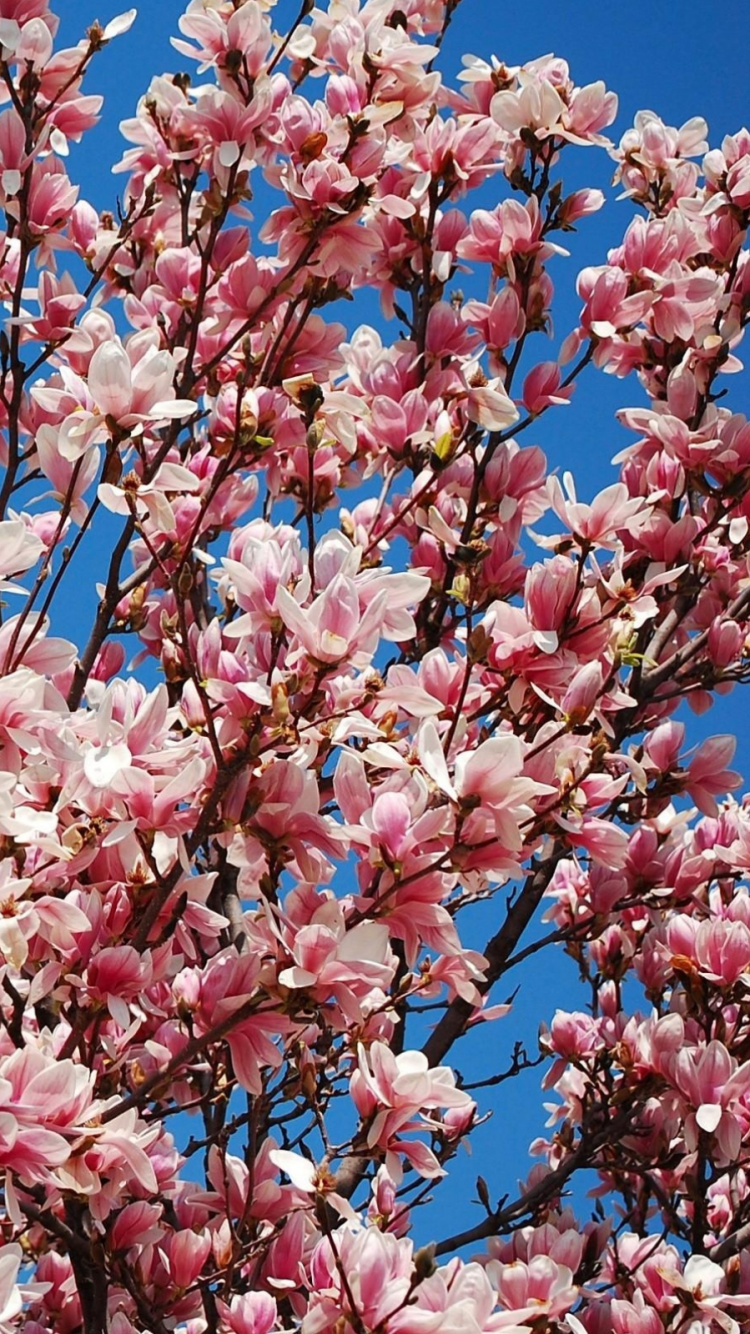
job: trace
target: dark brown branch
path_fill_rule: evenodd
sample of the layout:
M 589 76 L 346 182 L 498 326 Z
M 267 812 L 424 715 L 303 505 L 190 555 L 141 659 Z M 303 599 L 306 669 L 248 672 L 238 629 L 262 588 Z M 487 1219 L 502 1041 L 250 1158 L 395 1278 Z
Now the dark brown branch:
M 559 844 L 549 856 L 529 874 L 522 890 L 511 906 L 501 927 L 488 943 L 484 951 L 488 964 L 484 978 L 478 985 L 478 991 L 486 995 L 502 974 L 519 941 L 535 915 L 563 849 Z M 469 1003 L 457 997 L 450 1005 L 422 1049 L 432 1067 L 440 1064 L 456 1041 L 465 1032 L 474 1009 Z

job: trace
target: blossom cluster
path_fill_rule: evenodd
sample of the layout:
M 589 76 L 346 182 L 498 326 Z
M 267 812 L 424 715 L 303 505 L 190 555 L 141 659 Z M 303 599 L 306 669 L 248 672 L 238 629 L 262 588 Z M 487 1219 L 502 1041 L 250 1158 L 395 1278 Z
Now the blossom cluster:
M 288 32 L 275 30 L 275 0 L 190 0 L 173 46 L 195 71 L 157 75 L 125 122 L 118 216 L 80 199 L 67 154 L 96 124 L 103 99 L 83 90 L 98 53 L 138 21 L 133 9 L 61 50 L 48 0 L 0 0 L 0 295 L 7 311 L 0 360 L 0 1334 L 464 1334 L 735 1334 L 750 1327 L 750 813 L 728 735 L 689 735 L 684 707 L 701 716 L 750 677 L 750 423 L 730 405 L 723 377 L 737 371 L 750 306 L 750 133 L 743 129 L 712 150 L 701 118 L 673 128 L 645 110 L 615 145 L 616 97 L 600 82 L 578 87 L 565 61 L 549 54 L 516 67 L 470 55 L 454 88 L 440 74 L 441 47 L 460 0 L 306 0 Z M 479 1176 L 476 1224 L 440 1237 L 419 1206 L 451 1188 L 451 1162 L 515 1076 L 538 1064 L 550 1115 L 517 1188 Z M 597 369 L 629 382 L 635 404 L 618 414 L 628 437 L 611 484 L 587 502 L 535 443 Z M 587 148 L 613 159 L 628 220 L 621 244 L 578 276 L 579 321 L 558 346 L 550 337 L 560 241 L 606 202 L 598 187 L 565 192 L 561 165 Z M 516 968 L 559 947 L 576 962 L 586 999 L 543 1019 L 538 1054 L 508 1040 Z M 64 606 L 75 582 L 92 595 L 90 632 L 74 644 Z M 378 329 L 351 318 L 364 289 L 381 302 Z M 481 1065 L 468 1075 L 460 1039 L 482 1025 Z M 594 1206 L 565 1198 L 580 1179 L 594 1184 Z M 271 203 L 256 233 L 250 198 Z

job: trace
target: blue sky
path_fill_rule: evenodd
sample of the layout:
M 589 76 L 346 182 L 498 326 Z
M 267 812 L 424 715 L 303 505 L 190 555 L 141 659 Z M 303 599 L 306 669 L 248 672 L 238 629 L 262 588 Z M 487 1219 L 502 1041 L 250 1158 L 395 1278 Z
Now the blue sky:
M 746 73 L 750 46 L 750 5 L 747 0 L 723 0 L 720 21 L 698 0 L 631 0 L 627 5 L 600 0 L 542 0 L 525 4 L 502 4 L 495 0 L 463 0 L 445 46 L 444 66 L 449 76 L 457 71 L 463 50 L 517 64 L 551 51 L 567 59 L 579 85 L 600 78 L 620 96 L 620 112 L 611 137 L 619 138 L 639 108 L 650 108 L 677 126 L 696 113 L 707 117 L 712 145 L 750 120 L 750 82 Z M 138 97 L 154 74 L 185 68 L 189 63 L 168 45 L 184 6 L 177 0 L 145 0 L 134 28 L 98 58 L 86 89 L 106 94 L 103 123 L 71 154 L 71 173 L 87 197 L 100 208 L 111 207 L 124 180 L 108 173 L 124 147 L 116 129 L 121 118 L 132 115 Z M 573 467 L 582 499 L 614 479 L 610 459 L 630 439 L 614 418 L 615 409 L 643 402 L 636 380 L 617 381 L 590 369 L 570 408 L 547 415 L 534 441 L 544 448 L 554 466 Z M 504 1088 L 495 1101 L 495 1116 L 477 1136 L 473 1161 L 466 1161 L 448 1186 L 451 1226 L 466 1226 L 479 1218 L 466 1204 L 477 1171 L 488 1179 L 492 1193 L 514 1189 L 516 1179 L 527 1172 L 526 1147 L 543 1123 L 538 1071 Z M 617 191 L 609 187 L 613 165 L 603 153 L 591 149 L 571 152 L 571 172 L 565 171 L 566 185 L 596 184 L 608 192 L 608 207 L 570 239 L 571 259 L 557 261 L 552 272 L 558 286 L 557 338 L 576 323 L 575 278 L 580 266 L 604 262 L 607 248 L 618 242 L 630 216 L 628 205 L 613 203 Z M 514 1015 L 487 1031 L 475 1033 L 455 1056 L 456 1065 L 468 1071 L 474 1064 L 471 1054 L 491 1040 L 497 1047 L 497 1069 L 505 1065 L 515 1037 L 524 1036 L 534 1048 L 538 1019 L 551 1016 L 556 1004 L 582 1008 L 586 997 L 572 988 L 571 965 L 559 954 L 545 956 L 544 966 L 527 970 Z M 692 727 L 695 739 L 711 731 L 740 730 L 740 767 L 750 772 L 750 733 L 743 696 L 739 692 Z M 127 6 L 127 0 L 57 0 L 64 44 L 76 42 L 94 16 L 105 22 Z M 734 377 L 729 401 L 737 411 L 747 407 L 746 377 Z M 445 1225 L 447 1200 L 438 1200 L 433 1218 L 438 1231 Z M 276 14 L 286 15 L 288 0 L 283 0 Z M 541 345 L 539 359 L 554 355 Z

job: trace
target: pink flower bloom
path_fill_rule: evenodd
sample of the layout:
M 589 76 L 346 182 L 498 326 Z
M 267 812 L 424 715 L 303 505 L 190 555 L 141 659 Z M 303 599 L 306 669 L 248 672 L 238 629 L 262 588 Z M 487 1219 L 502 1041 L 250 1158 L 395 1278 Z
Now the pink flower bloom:
M 284 987 L 309 990 L 323 1002 L 332 996 L 352 1021 L 362 1014 L 360 1001 L 371 996 L 374 988 L 387 992 L 396 969 L 396 960 L 389 947 L 388 928 L 383 924 L 372 922 L 359 923 L 347 931 L 343 922 L 327 925 L 322 922 L 303 926 L 294 936 L 290 947 L 295 963 L 280 972 L 278 980 Z
M 574 385 L 561 389 L 561 371 L 555 362 L 547 362 L 538 364 L 527 376 L 523 386 L 523 404 L 527 411 L 535 415 L 550 406 L 567 404 L 572 396 Z
M 300 644 L 315 661 L 323 663 L 336 663 L 347 657 L 362 644 L 374 646 L 373 637 L 378 616 L 384 605 L 385 599 L 371 606 L 367 622 L 362 623 L 359 600 L 355 584 L 343 575 L 339 575 L 314 601 L 308 610 L 303 611 L 286 589 L 280 588 L 278 594 L 279 609 L 284 622 L 299 640 Z
M 595 499 L 591 506 L 578 502 L 572 478 L 566 473 L 564 490 L 556 476 L 550 477 L 548 484 L 550 499 L 554 511 L 574 535 L 588 544 L 608 548 L 617 547 L 617 534 L 627 526 L 632 529 L 633 521 L 643 513 L 643 501 L 639 498 L 630 498 L 624 484 L 618 483 L 606 488 Z
M 89 363 L 86 384 L 76 376 L 70 374 L 65 390 L 35 386 L 34 397 L 45 408 L 53 411 L 72 399 L 71 408 L 59 427 L 58 448 L 64 458 L 76 462 L 96 440 L 103 438 L 107 421 L 115 422 L 119 428 L 142 428 L 146 424 L 159 424 L 171 419 L 183 419 L 196 411 L 193 401 L 174 398 L 173 384 L 177 365 L 169 352 L 158 351 L 149 330 L 145 335 L 132 335 L 126 347 L 118 340 L 110 339 L 97 346 Z
M 191 1229 L 187 1229 L 171 1234 L 166 1248 L 168 1272 L 171 1280 L 177 1288 L 183 1290 L 190 1287 L 202 1271 L 211 1249 L 211 1238 L 208 1232 L 198 1233 Z
M 728 1161 L 734 1160 L 739 1152 L 742 1136 L 747 1129 L 748 1115 L 744 1102 L 750 1085 L 750 1063 L 739 1066 L 720 1041 L 713 1040 L 703 1049 L 685 1049 L 676 1053 L 669 1066 L 670 1074 L 676 1085 L 693 1107 L 684 1127 L 688 1146 L 695 1146 L 700 1131 L 716 1136 L 719 1149 Z
M 293 1187 L 304 1195 L 323 1196 L 341 1216 L 352 1222 L 357 1222 L 357 1216 L 349 1203 L 334 1190 L 335 1180 L 326 1166 L 318 1167 L 307 1159 L 286 1150 L 272 1150 L 269 1156 L 272 1164 L 288 1176 Z
M 468 1094 L 456 1088 L 453 1072 L 446 1067 L 429 1068 L 427 1058 L 420 1052 L 405 1052 L 395 1056 L 382 1042 L 375 1042 L 367 1053 L 360 1047 L 358 1065 L 351 1079 L 351 1094 L 361 1114 L 373 1119 L 367 1136 L 370 1146 L 378 1145 L 389 1151 L 395 1164 L 397 1153 L 405 1154 L 419 1175 L 430 1178 L 443 1175 L 443 1171 L 431 1150 L 418 1141 L 397 1139 L 405 1130 L 421 1129 L 433 1123 L 433 1118 L 425 1117 L 423 1113 L 441 1108 L 466 1108 L 472 1101 Z
M 534 1255 L 527 1263 L 517 1260 L 505 1265 L 492 1260 L 488 1267 L 488 1275 L 496 1285 L 500 1303 L 512 1315 L 513 1325 L 521 1325 L 543 1314 L 551 1319 L 564 1315 L 577 1300 L 578 1290 L 572 1281 L 574 1277 L 569 1269 L 545 1255 Z
M 259 1291 L 233 1296 L 229 1304 L 220 1302 L 219 1307 L 224 1321 L 233 1334 L 269 1334 L 276 1322 L 277 1316 L 276 1301 L 267 1293 Z
M 0 523 L 0 573 L 2 577 L 2 586 L 5 591 L 25 591 L 15 588 L 8 578 L 24 573 L 36 563 L 44 551 L 44 543 L 20 518 L 6 520 Z
M 109 1234 L 109 1239 L 114 1249 L 127 1250 L 135 1246 L 142 1246 L 157 1242 L 163 1237 L 165 1229 L 162 1219 L 162 1206 L 139 1201 L 125 1206 L 117 1216 Z
M 23 1258 L 22 1248 L 18 1244 L 12 1243 L 0 1247 L 0 1329 L 3 1334 L 10 1334 L 17 1326 L 17 1321 L 24 1305 L 24 1296 L 35 1297 L 44 1292 L 46 1288 L 45 1283 L 18 1286 L 18 1274 Z
M 695 956 L 698 967 L 703 975 L 722 986 L 730 988 L 741 978 L 745 976 L 750 968 L 750 927 L 744 921 L 701 921 L 695 936 Z
M 518 410 L 506 392 L 500 379 L 494 379 L 483 385 L 469 388 L 467 396 L 467 415 L 470 420 L 490 431 L 503 431 L 519 418 Z
M 278 1046 L 273 1041 L 274 1037 L 289 1031 L 291 1026 L 288 1018 L 264 1003 L 258 992 L 259 958 L 238 955 L 230 949 L 215 957 L 201 978 L 200 1008 L 198 1016 L 198 1026 L 205 1031 L 227 1019 L 237 1011 L 245 1007 L 249 1013 L 232 1027 L 228 1037 L 235 1073 L 242 1086 L 252 1094 L 259 1094 L 262 1088 L 260 1073 L 263 1067 L 279 1068 L 283 1058 Z
M 578 290 L 585 303 L 581 322 L 584 329 L 597 337 L 606 339 L 636 326 L 653 306 L 654 298 L 653 293 L 647 292 L 629 294 L 628 277 L 619 269 L 612 267 L 585 270 L 579 275 Z
M 687 767 L 686 787 L 689 794 L 701 811 L 707 815 L 717 815 L 718 807 L 715 798 L 740 785 L 742 781 L 741 775 L 725 767 L 735 754 L 736 742 L 735 737 L 727 736 L 713 737 L 701 744 Z

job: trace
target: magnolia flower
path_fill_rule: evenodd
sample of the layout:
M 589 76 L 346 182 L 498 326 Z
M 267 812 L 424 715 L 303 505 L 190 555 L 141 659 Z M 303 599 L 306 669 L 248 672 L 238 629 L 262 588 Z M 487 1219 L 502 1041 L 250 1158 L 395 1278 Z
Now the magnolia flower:
M 21 1292 L 17 1284 L 17 1275 L 23 1255 L 21 1247 L 15 1243 L 0 1247 L 0 1327 L 4 1332 L 12 1329 L 16 1318 L 22 1310 L 22 1301 Z
M 21 518 L 0 521 L 0 587 L 3 591 L 24 593 L 25 589 L 17 587 L 6 577 L 21 574 L 33 566 L 44 551 L 44 543 Z
M 369 1119 L 368 1142 L 370 1146 L 379 1145 L 388 1151 L 387 1162 L 392 1175 L 400 1171 L 397 1154 L 405 1156 L 420 1176 L 430 1179 L 443 1176 L 444 1172 L 433 1152 L 423 1142 L 401 1139 L 402 1131 L 423 1129 L 436 1123 L 433 1116 L 427 1117 L 423 1113 L 444 1109 L 467 1110 L 473 1106 L 470 1095 L 456 1087 L 454 1072 L 447 1067 L 430 1067 L 426 1056 L 421 1051 L 407 1051 L 395 1055 L 383 1042 L 374 1042 L 367 1053 L 360 1045 L 357 1068 L 351 1078 L 351 1092 L 360 1114 Z
M 726 1275 L 722 1267 L 704 1255 L 695 1254 L 688 1257 L 682 1273 L 674 1267 L 665 1264 L 660 1267 L 661 1276 L 680 1294 L 684 1292 L 686 1304 L 690 1310 L 696 1310 L 709 1324 L 718 1326 L 726 1334 L 739 1334 L 740 1325 L 725 1307 L 750 1307 L 750 1295 L 746 1293 L 734 1294 L 726 1291 Z M 707 1327 L 701 1322 L 701 1328 Z
M 45 386 L 33 388 L 32 395 L 43 406 L 52 410 L 78 396 L 79 406 L 66 416 L 58 428 L 57 446 L 63 458 L 74 461 L 83 456 L 92 445 L 114 428 L 125 434 L 140 434 L 147 424 L 153 427 L 172 419 L 183 420 L 197 411 L 193 400 L 175 398 L 173 384 L 176 371 L 175 358 L 167 351 L 160 351 L 150 331 L 132 336 L 126 346 L 117 338 L 108 339 L 99 345 L 90 360 L 86 382 L 68 372 L 65 391 Z
M 155 529 L 165 534 L 174 534 L 176 521 L 174 508 L 169 498 L 196 492 L 200 489 L 200 481 L 193 472 L 180 464 L 167 461 L 162 464 L 150 482 L 144 482 L 134 473 L 123 479 L 124 485 L 103 482 L 99 487 L 97 494 L 103 505 L 112 512 L 127 515 L 134 512 L 140 518 L 147 516 Z
M 467 414 L 470 420 L 490 431 L 502 431 L 518 419 L 519 411 L 506 392 L 501 381 L 498 377 L 483 385 L 470 388 L 467 397 Z
M 277 1305 L 275 1299 L 264 1291 L 254 1291 L 242 1294 L 235 1294 L 228 1305 L 220 1300 L 217 1304 L 226 1325 L 235 1334 L 269 1334 L 277 1320 Z
M 519 92 L 507 91 L 498 92 L 491 102 L 491 113 L 495 121 L 506 131 L 516 134 L 522 129 L 529 128 L 542 137 L 562 132 L 561 118 L 565 109 L 565 103 L 556 88 L 544 78 L 539 79 L 522 70 L 519 74 Z
M 453 781 L 450 777 L 440 737 L 434 720 L 429 718 L 421 725 L 419 737 L 419 755 L 426 772 L 445 794 L 465 809 L 468 818 L 463 831 L 468 842 L 472 841 L 472 827 L 483 815 L 491 824 L 498 840 L 508 851 L 519 852 L 523 844 L 522 825 L 533 817 L 533 809 L 528 803 L 536 797 L 553 793 L 555 789 L 523 776 L 524 753 L 521 741 L 514 735 L 507 733 L 483 742 L 476 750 L 463 751 L 455 760 Z
M 286 1174 L 294 1187 L 304 1194 L 313 1196 L 320 1195 L 335 1208 L 343 1218 L 356 1222 L 358 1217 L 349 1202 L 335 1191 L 335 1179 L 326 1165 L 318 1167 L 314 1163 L 298 1154 L 284 1150 L 272 1150 L 269 1155 L 270 1160 L 278 1169 Z
M 549 496 L 554 511 L 576 537 L 588 544 L 601 547 L 616 549 L 618 533 L 626 528 L 632 532 L 644 513 L 644 504 L 640 497 L 631 497 L 624 483 L 617 483 L 604 489 L 590 505 L 578 501 L 572 476 L 567 472 L 564 477 L 565 491 L 556 476 L 551 476 L 548 481 Z

